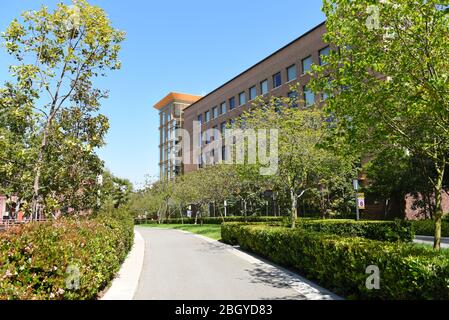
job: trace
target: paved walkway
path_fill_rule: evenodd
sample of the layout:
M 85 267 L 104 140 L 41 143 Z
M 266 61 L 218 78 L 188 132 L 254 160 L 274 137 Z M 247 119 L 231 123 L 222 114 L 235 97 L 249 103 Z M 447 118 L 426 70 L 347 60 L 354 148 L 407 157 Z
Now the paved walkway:
M 145 240 L 145 257 L 138 288 L 134 300 L 277 300 L 300 300 L 339 299 L 339 297 L 282 268 L 272 265 L 224 244 L 199 236 L 174 230 L 167 230 L 139 227 L 137 229 Z
M 416 235 L 414 243 L 421 244 L 434 245 L 434 237 L 428 236 L 417 236 Z M 442 248 L 449 248 L 449 238 L 442 238 L 441 245 Z

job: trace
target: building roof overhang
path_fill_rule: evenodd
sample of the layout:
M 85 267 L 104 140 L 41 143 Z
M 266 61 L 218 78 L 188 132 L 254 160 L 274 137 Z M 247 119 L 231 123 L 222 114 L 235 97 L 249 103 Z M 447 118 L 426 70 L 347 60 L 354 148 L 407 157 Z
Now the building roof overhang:
M 177 101 L 187 103 L 194 103 L 201 99 L 202 97 L 200 96 L 188 94 L 174 92 L 170 92 L 170 93 L 157 103 L 154 106 L 155 109 L 160 110 L 172 102 Z

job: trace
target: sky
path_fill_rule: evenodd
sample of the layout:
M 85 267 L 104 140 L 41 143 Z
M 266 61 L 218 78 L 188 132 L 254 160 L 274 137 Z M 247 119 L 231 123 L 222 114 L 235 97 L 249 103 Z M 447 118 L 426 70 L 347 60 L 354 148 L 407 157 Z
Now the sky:
M 106 138 L 107 145 L 97 153 L 105 161 L 106 167 L 116 175 L 131 180 L 137 188 L 141 187 L 146 176 L 155 177 L 159 174 L 159 151 L 158 112 L 152 106 L 171 91 L 201 95 L 205 95 L 325 20 L 325 16 L 321 11 L 322 0 L 166 0 L 162 1 L 148 0 L 89 0 L 91 4 L 98 5 L 106 11 L 115 28 L 125 31 L 127 35 L 120 55 L 122 70 L 110 73 L 107 78 L 94 81 L 98 87 L 110 90 L 110 99 L 103 100 L 101 112 L 109 117 L 111 127 Z M 71 0 L 0 0 L 0 31 L 4 31 L 12 20 L 26 10 L 34 10 L 43 5 L 53 8 L 59 2 L 70 4 Z M 8 67 L 12 62 L 4 49 L 0 47 L 0 86 L 8 77 Z

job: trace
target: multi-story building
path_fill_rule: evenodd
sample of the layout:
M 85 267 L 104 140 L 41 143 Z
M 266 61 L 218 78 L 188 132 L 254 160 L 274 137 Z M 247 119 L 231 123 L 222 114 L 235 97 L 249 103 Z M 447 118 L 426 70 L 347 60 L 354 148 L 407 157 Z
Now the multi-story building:
M 201 132 L 205 132 L 209 129 L 216 129 L 216 131 L 223 131 L 229 123 L 253 106 L 254 100 L 260 96 L 267 97 L 271 96 L 297 98 L 298 102 L 313 105 L 320 97 L 315 96 L 307 87 L 310 77 L 307 73 L 313 64 L 323 64 L 323 55 L 328 55 L 330 50 L 329 45 L 323 41 L 323 36 L 326 32 L 325 23 L 322 23 L 229 81 L 184 109 L 184 127 L 191 137 L 195 137 L 194 128 L 194 122 L 201 122 Z M 194 148 L 201 149 L 209 142 L 207 138 L 199 139 L 199 144 L 195 145 L 195 139 L 190 139 L 190 159 L 186 159 L 184 166 L 185 173 L 197 170 L 201 165 L 201 150 L 193 153 Z M 226 160 L 224 147 L 220 159 Z M 200 153 L 200 159 L 193 159 Z M 292 90 L 293 86 L 299 90 Z M 298 93 L 303 97 L 297 97 Z
M 178 159 L 182 157 L 182 137 L 178 134 L 177 130 L 183 128 L 184 121 L 183 118 L 184 111 L 187 107 L 201 98 L 200 96 L 171 92 L 154 106 L 155 109 L 159 110 L 160 122 L 159 130 L 160 132 L 160 143 L 159 147 L 160 151 L 160 178 L 163 180 L 168 179 L 172 179 L 176 176 L 183 173 L 183 165 Z
M 323 41 L 323 35 L 327 32 L 324 22 L 243 72 L 203 97 L 171 94 L 155 106 L 161 113 L 161 178 L 171 178 L 178 173 L 188 173 L 199 169 L 202 165 L 202 155 L 208 144 L 220 137 L 203 137 L 203 133 L 207 133 L 209 129 L 216 129 L 215 132 L 223 132 L 225 128 L 246 111 L 254 106 L 254 100 L 258 97 L 267 97 L 271 96 L 297 98 L 298 104 L 304 104 L 311 105 L 325 99 L 312 93 L 307 87 L 310 77 L 307 73 L 313 64 L 323 64 L 323 56 L 328 55 L 331 47 Z M 179 137 L 173 142 L 169 132 L 174 128 L 172 122 L 176 119 L 175 124 L 183 127 L 191 139 L 184 145 L 184 149 L 189 148 L 190 153 L 185 150 L 183 155 L 184 163 L 174 163 L 170 155 L 171 148 L 180 143 Z M 366 208 L 363 216 L 377 219 L 385 216 L 388 209 L 384 199 L 367 199 Z M 399 199 L 393 210 L 398 214 L 402 212 L 410 219 L 416 218 L 420 214 L 413 204 L 417 199 L 410 195 L 403 199 Z M 224 146 L 220 155 L 215 157 L 227 161 Z M 194 129 L 197 122 L 200 122 L 199 138 L 194 139 L 198 133 Z M 445 193 L 444 198 L 444 207 L 449 208 L 449 198 Z M 181 105 L 180 111 L 173 110 L 171 105 Z M 292 90 L 293 87 L 300 90 Z

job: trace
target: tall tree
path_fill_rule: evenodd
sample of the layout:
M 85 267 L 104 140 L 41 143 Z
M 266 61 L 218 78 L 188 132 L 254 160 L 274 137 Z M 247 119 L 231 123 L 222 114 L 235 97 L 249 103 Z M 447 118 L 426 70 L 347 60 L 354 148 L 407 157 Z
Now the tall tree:
M 278 129 L 278 172 L 265 178 L 289 194 L 291 206 L 291 227 L 295 228 L 298 215 L 298 202 L 306 193 L 319 188 L 323 180 L 329 179 L 331 175 L 341 175 L 340 171 L 335 169 L 346 161 L 351 168 L 351 157 L 340 157 L 330 149 L 321 147 L 326 140 L 328 123 L 324 114 L 317 106 L 300 108 L 291 106 L 295 102 L 288 98 L 273 98 L 268 101 L 259 102 L 259 106 L 254 108 L 243 116 L 238 125 L 247 129 L 255 129 L 257 135 L 260 129 Z M 337 167 L 334 163 L 340 163 Z
M 17 88 L 35 98 L 35 110 L 41 117 L 38 153 L 34 165 L 33 202 L 36 206 L 42 199 L 42 174 L 46 168 L 50 146 L 59 142 L 53 138 L 58 137 L 57 131 L 65 133 L 80 123 L 64 123 L 71 128 L 61 128 L 65 125 L 58 120 L 64 121 L 67 112 L 81 112 L 81 117 L 87 117 L 99 111 L 101 99 L 108 94 L 94 87 L 93 78 L 100 76 L 105 76 L 108 70 L 115 70 L 120 68 L 118 57 L 121 43 L 124 39 L 124 33 L 113 28 L 106 14 L 101 8 L 90 5 L 84 0 L 75 0 L 73 6 L 61 4 L 51 13 L 46 6 L 36 11 L 25 12 L 20 20 L 15 18 L 3 35 L 8 53 L 18 60 L 19 64 L 11 67 L 12 75 L 17 78 Z M 73 136 L 68 137 L 67 143 L 75 143 L 91 151 L 103 143 L 103 137 L 89 130 L 91 137 L 87 141 Z M 90 125 L 102 132 L 105 123 L 103 118 L 92 117 L 86 122 L 93 121 Z
M 449 21 L 448 0 L 394 0 L 378 2 L 367 0 L 354 1 L 344 0 L 325 0 L 323 8 L 327 18 L 327 33 L 323 39 L 336 48 L 326 60 L 327 65 L 315 67 L 315 77 L 319 79 L 312 85 L 316 91 L 324 91 L 333 96 L 326 101 L 327 109 L 337 118 L 339 131 L 346 133 L 353 143 L 358 143 L 361 148 L 373 149 L 378 144 L 388 143 L 409 152 L 412 156 L 432 162 L 436 174 L 426 176 L 433 185 L 436 205 L 435 224 L 435 248 L 439 250 L 441 241 L 441 223 L 443 215 L 442 202 L 443 184 L 449 153 L 449 58 Z

